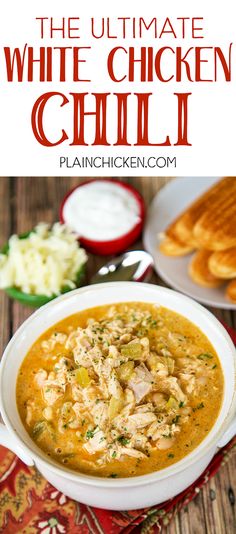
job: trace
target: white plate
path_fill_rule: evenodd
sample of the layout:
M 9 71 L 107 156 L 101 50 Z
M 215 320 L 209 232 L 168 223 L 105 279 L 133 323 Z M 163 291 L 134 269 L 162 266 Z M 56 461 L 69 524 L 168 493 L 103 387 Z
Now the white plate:
M 200 302 L 210 306 L 227 309 L 236 309 L 236 305 L 229 302 L 225 297 L 225 292 L 226 284 L 218 288 L 206 288 L 199 286 L 192 281 L 188 275 L 187 270 L 191 255 L 177 258 L 165 256 L 159 250 L 159 241 L 158 234 L 164 231 L 169 223 L 197 197 L 219 179 L 219 177 L 178 177 L 170 182 L 157 193 L 150 207 L 147 220 L 144 231 L 144 244 L 146 249 L 153 256 L 155 268 L 158 273 L 168 285 L 190 296 Z

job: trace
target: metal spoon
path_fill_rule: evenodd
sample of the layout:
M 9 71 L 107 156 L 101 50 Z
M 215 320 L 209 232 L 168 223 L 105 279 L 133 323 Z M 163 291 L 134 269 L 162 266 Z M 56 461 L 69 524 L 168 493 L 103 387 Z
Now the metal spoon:
M 96 274 L 92 278 L 90 282 L 91 284 L 114 281 L 140 281 L 138 282 L 148 281 L 151 275 L 153 266 L 153 261 L 152 257 L 148 252 L 140 250 L 129 251 L 115 258 L 100 268 Z

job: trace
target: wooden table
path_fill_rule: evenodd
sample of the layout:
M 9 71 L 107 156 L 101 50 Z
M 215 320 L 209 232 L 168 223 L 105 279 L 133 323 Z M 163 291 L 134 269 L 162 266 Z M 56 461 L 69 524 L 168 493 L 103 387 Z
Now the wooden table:
M 21 233 L 30 229 L 40 221 L 52 222 L 58 220 L 58 212 L 61 199 L 69 189 L 79 183 L 81 179 L 77 178 L 55 178 L 51 177 L 35 178 L 0 178 L 0 245 L 4 244 L 12 233 Z M 236 514 L 234 494 L 236 490 L 236 455 L 232 455 L 230 460 L 204 488 L 188 506 L 180 511 L 170 525 L 164 529 L 164 534 L 233 534 L 236 530 Z M 27 317 L 32 313 L 32 309 L 23 306 L 16 302 L 11 302 L 5 294 L 1 291 L 0 296 L 0 350 L 4 348 L 12 334 Z M 123 178 L 122 180 L 132 183 L 142 193 L 147 206 L 157 192 L 170 178 L 155 178 L 143 177 L 141 178 Z M 218 317 L 223 319 L 228 325 L 236 327 L 236 313 L 228 310 L 211 309 L 211 311 Z M 90 255 L 87 272 L 87 280 L 89 283 L 90 276 L 104 263 L 104 258 Z M 154 273 L 150 282 L 165 285 Z M 135 247 L 142 246 L 142 243 L 136 243 Z

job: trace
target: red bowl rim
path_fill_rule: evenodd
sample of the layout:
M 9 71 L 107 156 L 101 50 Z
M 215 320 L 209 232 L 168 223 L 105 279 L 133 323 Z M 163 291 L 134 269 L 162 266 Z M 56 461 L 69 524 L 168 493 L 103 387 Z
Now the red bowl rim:
M 92 178 L 82 182 L 71 189 L 67 192 L 62 201 L 60 206 L 59 215 L 61 224 L 66 224 L 63 214 L 64 205 L 69 197 L 76 189 L 95 181 L 101 181 L 114 183 L 123 188 L 129 191 L 135 198 L 138 204 L 140 211 L 140 220 L 127 232 L 114 239 L 110 240 L 103 241 L 97 240 L 92 240 L 81 235 L 77 238 L 82 240 L 84 245 L 87 244 L 89 248 L 89 246 L 95 246 L 97 247 L 109 244 L 114 244 L 114 245 L 122 239 L 126 240 L 129 235 L 133 233 L 134 229 L 140 226 L 142 228 L 144 222 L 145 214 L 145 204 L 142 195 L 138 192 L 136 188 L 126 182 L 122 182 L 114 178 Z

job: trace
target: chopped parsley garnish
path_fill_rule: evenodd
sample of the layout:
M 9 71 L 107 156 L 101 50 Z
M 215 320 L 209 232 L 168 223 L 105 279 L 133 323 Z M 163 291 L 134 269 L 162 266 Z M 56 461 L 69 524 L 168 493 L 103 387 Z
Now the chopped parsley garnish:
M 88 430 L 86 433 L 86 438 L 89 439 L 93 438 L 94 436 L 94 432 L 95 434 L 96 427 L 92 430 Z
M 118 442 L 125 446 L 126 445 L 130 442 L 130 440 L 124 436 L 123 437 L 122 435 L 118 437 L 117 440 Z
M 118 476 L 117 473 L 112 473 L 108 476 L 111 478 L 116 478 Z
M 174 454 L 172 453 L 170 453 L 166 456 L 169 458 L 174 458 Z
M 196 407 L 193 408 L 193 412 L 195 412 L 197 410 L 204 408 L 204 406 L 205 406 L 203 402 L 199 403 Z
M 177 424 L 180 418 L 180 415 L 176 415 L 172 420 L 173 425 L 174 424 Z
M 201 403 L 197 405 L 197 409 L 201 409 L 204 408 L 204 404 L 202 401 Z
M 217 364 L 214 364 L 212 367 L 212 369 L 215 369 L 217 366 Z
M 182 408 L 184 406 L 184 402 L 182 401 L 180 401 L 179 406 L 179 408 Z
M 203 354 L 199 354 L 197 357 L 198 359 L 203 360 L 212 359 L 213 357 L 211 354 L 207 353 L 201 353 Z
M 112 458 L 115 458 L 117 454 L 117 452 L 115 451 L 113 451 L 112 456 Z
M 149 322 L 150 328 L 153 328 L 157 326 L 157 320 L 152 320 L 151 317 L 149 321 L 146 322 Z

